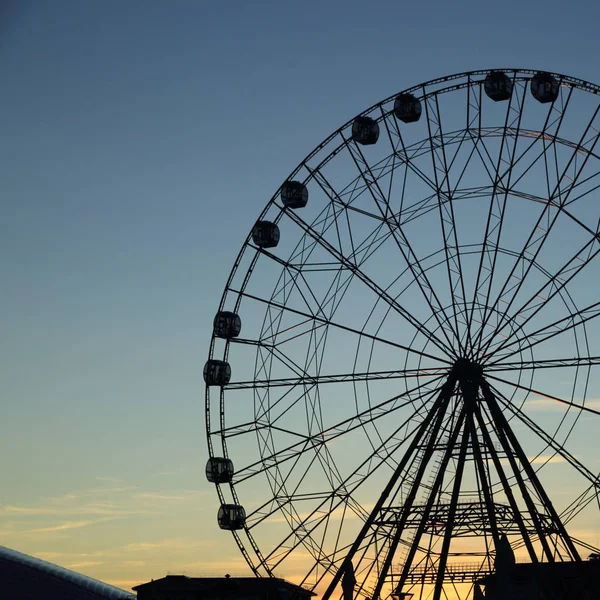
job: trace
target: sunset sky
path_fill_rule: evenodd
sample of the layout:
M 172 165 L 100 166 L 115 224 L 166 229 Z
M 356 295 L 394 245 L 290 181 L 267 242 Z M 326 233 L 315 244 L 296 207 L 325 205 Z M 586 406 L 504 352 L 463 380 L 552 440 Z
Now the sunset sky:
M 206 458 L 202 367 L 207 356 L 213 317 L 234 259 L 256 217 L 290 171 L 332 131 L 365 108 L 405 88 L 449 73 L 496 67 L 542 68 L 599 83 L 597 8 L 587 0 L 541 2 L 509 0 L 505 2 L 292 1 L 118 0 L 3 0 L 0 7 L 0 138 L 1 208 L 0 271 L 2 275 L 0 363 L 2 414 L 0 421 L 0 543 L 125 588 L 172 572 L 199 575 L 250 574 L 232 538 L 216 526 L 217 497 L 203 475 Z M 600 544 L 597 522 L 589 542 Z

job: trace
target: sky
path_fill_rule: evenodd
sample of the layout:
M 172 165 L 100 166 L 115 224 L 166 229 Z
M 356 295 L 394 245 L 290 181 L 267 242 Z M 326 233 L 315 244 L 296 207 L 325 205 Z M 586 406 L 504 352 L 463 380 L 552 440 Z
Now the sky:
M 455 72 L 502 67 L 545 69 L 600 83 L 596 32 L 600 9 L 588 2 L 477 2 L 305 1 L 207 2 L 203 0 L 102 0 L 7 0 L 0 6 L 0 181 L 0 272 L 2 276 L 0 362 L 2 415 L 0 431 L 0 543 L 126 588 L 173 571 L 200 575 L 249 572 L 232 539 L 216 525 L 217 498 L 203 475 L 206 459 L 202 367 L 207 356 L 213 318 L 230 269 L 249 230 L 266 202 L 303 157 L 340 125 L 377 101 L 418 83 Z

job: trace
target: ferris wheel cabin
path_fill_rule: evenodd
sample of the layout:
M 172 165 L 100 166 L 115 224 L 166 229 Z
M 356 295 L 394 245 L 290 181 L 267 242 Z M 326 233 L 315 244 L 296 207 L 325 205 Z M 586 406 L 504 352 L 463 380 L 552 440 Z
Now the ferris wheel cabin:
M 219 509 L 217 517 L 219 527 L 224 530 L 232 531 L 241 529 L 245 526 L 246 514 L 245 510 L 242 506 L 233 504 L 223 504 Z
M 241 318 L 235 313 L 227 311 L 219 311 L 214 318 L 213 326 L 214 334 L 220 338 L 229 339 L 237 337 L 241 330 Z
M 420 119 L 422 112 L 422 108 L 421 103 L 414 95 L 405 93 L 397 96 L 394 103 L 393 111 L 396 118 L 405 123 L 411 123 L 416 122 Z
M 303 183 L 296 181 L 288 181 L 282 186 L 281 197 L 282 201 L 285 207 L 293 209 L 303 208 L 308 203 L 308 192 L 307 188 Z
M 359 116 L 353 121 L 352 128 L 352 139 L 357 143 L 364 145 L 372 145 L 376 143 L 379 137 L 380 130 L 377 122 L 372 118 L 365 116 Z
M 223 386 L 229 383 L 231 376 L 231 368 L 228 362 L 214 359 L 210 359 L 205 364 L 203 372 L 203 376 L 205 383 L 209 386 Z
M 492 71 L 486 76 L 484 83 L 484 91 L 489 98 L 497 102 L 507 100 L 511 97 L 513 86 L 513 84 L 511 80 L 504 72 Z
M 273 248 L 278 245 L 280 238 L 280 231 L 278 226 L 274 223 L 267 221 L 257 221 L 252 231 L 252 239 L 255 245 L 261 248 Z
M 553 102 L 557 99 L 559 90 L 559 83 L 552 74 L 544 72 L 538 72 L 531 80 L 530 88 L 533 97 L 541 103 L 548 103 Z
M 234 468 L 233 463 L 230 459 L 221 457 L 212 457 L 207 460 L 205 471 L 207 480 L 212 483 L 227 483 L 231 481 L 234 473 Z

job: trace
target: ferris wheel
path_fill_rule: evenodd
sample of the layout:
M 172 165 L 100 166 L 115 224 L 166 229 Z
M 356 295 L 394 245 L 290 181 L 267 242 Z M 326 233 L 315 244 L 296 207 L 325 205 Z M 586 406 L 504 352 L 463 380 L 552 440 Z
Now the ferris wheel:
M 600 110 L 600 87 L 568 76 L 521 68 L 456 74 L 420 84 L 375 104 L 336 131 L 312 151 L 283 183 L 255 221 L 236 260 L 215 315 L 209 357 L 204 368 L 208 449 L 207 478 L 217 486 L 219 527 L 230 531 L 255 575 L 283 577 L 330 598 L 406 598 L 466 598 L 479 593 L 477 581 L 493 570 L 502 548 L 528 562 L 580 561 L 596 550 L 585 537 L 586 527 L 598 526 L 600 378 Z

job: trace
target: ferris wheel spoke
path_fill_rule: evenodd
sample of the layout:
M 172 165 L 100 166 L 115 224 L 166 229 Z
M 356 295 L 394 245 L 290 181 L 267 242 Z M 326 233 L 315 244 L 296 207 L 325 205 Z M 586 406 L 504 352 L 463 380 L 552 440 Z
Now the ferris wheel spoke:
M 403 227 L 418 216 L 422 216 L 429 211 L 438 210 L 439 200 L 439 191 L 434 182 L 426 173 L 415 164 L 414 159 L 423 156 L 429 155 L 430 151 L 429 144 L 418 145 L 416 149 L 406 147 L 400 130 L 394 119 L 383 118 L 390 144 L 393 148 L 395 154 L 404 170 L 404 176 L 401 189 L 400 206 L 398 213 L 399 222 Z M 408 173 L 413 173 L 433 192 L 424 198 L 416 201 L 411 205 L 405 206 L 405 194 L 407 187 L 406 181 Z M 465 188 L 462 198 L 473 197 L 478 194 L 484 194 L 485 187 Z M 464 134 L 460 134 L 459 143 L 463 143 L 465 138 Z M 381 111 L 384 117 L 390 116 Z M 398 142 L 393 142 L 395 137 Z
M 285 476 L 280 472 L 278 466 L 275 467 L 276 473 L 274 478 L 275 482 L 271 485 L 273 497 L 258 507 L 247 515 L 246 524 L 248 529 L 251 530 L 259 525 L 270 517 L 276 514 L 287 510 L 292 519 L 299 519 L 299 515 L 295 509 L 293 499 L 299 502 L 311 500 L 322 500 L 327 501 L 331 500 L 332 495 L 329 490 L 320 493 L 314 492 L 310 494 L 299 494 L 298 490 L 313 467 L 316 462 L 318 462 L 320 453 L 325 450 L 321 447 L 315 451 L 307 463 L 302 468 L 302 472 L 299 476 L 296 474 L 298 480 L 292 491 L 287 492 L 287 483 L 294 469 L 291 469 Z M 298 465 L 301 455 L 299 455 L 294 463 L 294 466 Z M 309 542 L 313 543 L 313 540 L 309 538 Z
M 545 119 L 544 123 L 540 131 L 523 130 L 520 134 L 525 138 L 529 138 L 532 140 L 519 155 L 514 158 L 514 162 L 510 163 L 508 168 L 512 169 L 525 159 L 530 152 L 535 150 L 536 145 L 540 140 L 543 142 L 542 147 L 537 157 L 531 160 L 529 164 L 513 182 L 515 186 L 525 177 L 537 162 L 547 157 L 547 152 L 548 148 L 545 142 L 550 142 L 550 147 L 555 148 L 557 142 L 561 139 L 558 135 L 564 120 L 567 108 L 571 100 L 573 93 L 573 88 L 569 88 L 566 99 L 560 93 L 560 99 L 550 104 Z M 505 134 L 518 136 L 520 132 L 511 127 L 505 133 Z M 521 101 L 521 116 L 523 112 L 523 98 Z M 550 195 L 549 183 L 547 180 L 548 194 Z M 525 87 L 523 87 L 523 93 L 525 93 Z M 545 174 L 548 175 L 547 169 Z
M 495 352 L 496 360 L 490 362 L 489 365 L 495 365 L 520 352 L 526 351 L 536 346 L 564 333 L 575 329 L 594 319 L 600 315 L 600 302 L 596 302 L 580 310 L 578 310 L 556 321 L 538 329 L 528 334 L 526 338 L 514 340 L 507 344 L 502 350 L 510 350 L 506 354 L 499 356 Z M 517 346 L 516 350 L 513 346 Z
M 400 201 L 397 219 L 401 226 L 405 226 L 416 217 L 438 209 L 439 201 L 439 191 L 434 181 L 415 163 L 414 159 L 421 155 L 428 155 L 430 150 L 428 145 L 423 144 L 415 149 L 406 147 L 402 134 L 395 120 L 387 115 L 382 111 L 383 119 L 390 144 L 393 149 L 395 155 L 404 169 L 404 175 L 401 188 Z M 413 174 L 429 188 L 432 193 L 424 198 L 416 201 L 409 205 L 405 206 L 405 194 L 407 187 L 407 177 L 409 173 Z M 477 190 L 471 190 L 467 193 L 472 193 Z M 395 137 L 397 141 L 393 142 Z
M 597 483 L 589 485 L 569 506 L 568 506 L 561 512 L 560 516 L 563 523 L 567 524 L 571 521 L 578 515 L 588 506 L 595 501 L 598 505 L 599 510 L 600 508 L 600 489 Z
M 516 382 L 504 379 L 494 375 L 489 374 L 488 378 L 497 381 L 512 387 L 534 394 L 542 399 L 549 400 L 553 402 L 567 406 L 596 415 L 600 415 L 600 411 L 575 402 L 563 399 L 548 393 L 537 390 L 531 387 L 522 385 Z
M 302 444 L 308 439 L 306 435 L 292 430 L 283 428 L 263 420 L 259 419 L 252 420 L 209 431 L 209 435 L 217 436 L 222 436 L 227 439 L 231 439 L 236 437 L 255 433 L 261 430 L 266 430 L 271 429 L 302 440 L 297 444 Z
M 393 212 L 391 201 L 392 195 L 394 191 L 395 174 L 402 163 L 390 139 L 390 144 L 392 149 L 391 160 L 391 164 L 388 183 L 385 192 L 385 196 L 388 200 L 389 210 Z M 407 177 L 408 173 L 406 169 L 403 169 L 404 175 L 402 182 L 400 183 L 401 195 L 399 203 L 399 207 L 398 214 L 401 215 L 404 206 Z M 394 228 L 389 228 L 391 234 Z M 382 121 L 386 121 L 385 116 Z M 398 221 L 401 221 L 398 216 Z
M 341 194 L 336 191 L 321 171 L 314 171 L 307 166 L 310 175 L 317 183 L 332 204 L 343 207 L 345 218 L 344 224 L 348 234 L 351 253 L 345 253 L 340 238 L 339 228 L 336 221 L 337 234 L 340 251 L 350 261 L 355 261 L 359 266 L 366 262 L 392 235 L 381 214 L 377 215 L 352 204 L 359 198 L 361 193 L 365 193 L 365 188 L 357 195 L 353 192 L 347 200 L 342 199 Z M 350 216 L 352 212 L 374 219 L 377 224 L 374 230 L 360 242 L 354 240 Z M 385 233 L 380 233 L 385 229 Z
M 384 301 L 398 314 L 418 332 L 425 336 L 430 341 L 446 354 L 453 355 L 452 348 L 436 336 L 410 313 L 405 309 L 383 289 L 379 286 L 360 269 L 356 264 L 349 261 L 318 233 L 315 231 L 295 213 L 286 211 L 286 215 L 293 221 L 307 234 L 314 239 L 327 251 L 333 256 L 348 270 L 354 273 L 355 276 Z
M 427 148 L 424 145 L 420 148 L 408 148 L 405 144 L 403 135 L 396 121 L 390 114 L 386 114 L 381 107 L 382 121 L 384 123 L 389 143 L 392 148 L 394 156 L 404 170 L 404 182 L 409 172 L 415 175 L 432 192 L 432 196 L 436 197 L 436 187 L 434 182 L 425 171 L 419 168 L 414 159 L 418 154 L 427 152 Z M 405 185 L 403 185 L 401 195 L 399 207 L 399 214 L 403 214 L 405 195 Z
M 600 182 L 592 187 L 586 190 L 581 192 L 579 195 L 575 195 L 569 199 L 564 203 L 564 207 L 570 206 L 570 205 L 598 192 L 600 189 Z M 591 181 L 600 177 L 600 172 L 597 172 L 590 175 L 584 179 L 572 186 L 572 190 L 579 191 L 577 188 L 584 185 L 593 182 Z M 590 156 L 596 159 L 596 160 L 600 160 L 600 156 L 593 152 L 590 152 Z M 567 214 L 567 211 L 564 212 Z
M 492 221 L 498 221 L 500 226 L 493 228 L 496 232 L 494 243 L 491 245 L 493 257 L 488 267 L 489 275 L 485 278 L 487 282 L 487 292 L 482 296 L 484 309 L 481 326 L 475 344 L 478 345 L 486 324 L 496 305 L 490 308 L 489 304 L 500 238 L 501 231 L 508 194 L 531 171 L 538 161 L 545 159 L 547 150 L 546 141 L 550 140 L 551 145 L 556 144 L 556 135 L 560 128 L 571 94 L 570 92 L 561 110 L 551 105 L 541 131 L 537 132 L 521 131 L 521 125 L 523 114 L 524 98 L 517 95 L 517 102 L 521 108 L 518 112 L 517 122 L 509 123 L 508 119 L 510 108 L 507 112 L 507 120 L 503 128 L 502 147 L 507 136 L 514 137 L 514 142 L 509 159 L 504 161 L 500 155 L 496 169 L 498 186 L 506 180 L 506 185 L 501 186 L 504 191 L 499 221 L 497 213 Z M 513 173 L 519 165 L 536 147 L 540 139 L 543 143 L 543 147 L 535 158 L 512 180 Z M 520 138 L 530 136 L 532 141 L 517 155 L 517 146 Z M 558 117 L 552 121 L 553 111 L 559 112 Z M 493 211 L 493 196 L 489 211 Z M 509 283 L 512 273 L 507 279 L 505 286 Z M 505 169 L 500 177 L 500 168 Z M 525 94 L 525 89 L 523 85 L 521 93 Z M 549 133 L 554 126 L 554 134 Z M 482 252 L 488 247 L 485 243 Z
M 268 455 L 263 456 L 260 460 L 237 470 L 235 476 L 234 483 L 240 483 L 268 469 L 272 468 L 275 463 L 281 464 L 288 461 L 293 460 L 316 444 L 321 445 L 329 443 L 367 424 L 389 416 L 404 409 L 411 409 L 410 415 L 403 420 L 403 427 L 417 418 L 427 403 L 432 392 L 427 387 L 433 382 L 426 382 L 418 385 L 403 393 L 392 397 L 311 435 L 294 432 L 293 435 L 301 438 L 301 440 Z M 248 423 L 227 428 L 213 433 L 230 437 L 248 433 Z M 263 421 L 260 426 L 266 428 L 271 426 L 269 422 Z M 401 426 L 396 432 L 402 430 Z
M 348 151 L 352 157 L 356 167 L 364 181 L 370 195 L 389 229 L 391 236 L 412 274 L 431 313 L 435 318 L 446 341 L 450 350 L 453 345 L 439 314 L 444 314 L 444 310 L 436 292 L 403 230 L 398 218 L 392 211 L 389 200 L 379 185 L 378 178 L 374 175 L 368 162 L 361 151 L 352 144 L 347 142 Z M 458 331 L 453 331 L 454 336 L 458 338 Z
M 560 209 L 554 204 L 548 201 L 524 246 L 519 253 L 496 298 L 491 307 L 489 303 L 490 299 L 489 294 L 486 296 L 484 313 L 475 343 L 479 351 L 479 356 L 484 356 L 493 337 L 485 336 L 487 342 L 483 344 L 485 327 L 489 325 L 489 321 L 494 311 L 498 308 L 499 304 L 503 304 L 503 310 L 499 319 L 500 323 L 494 326 L 495 332 L 499 332 L 500 328 L 506 325 L 507 317 L 513 302 L 518 295 L 537 257 L 557 220 Z M 558 209 L 551 218 L 549 225 L 545 229 L 540 225 L 545 216 L 549 218 L 549 206 L 553 206 Z M 520 269 L 525 272 L 520 276 L 515 274 Z M 536 236 L 538 229 L 543 232 Z M 491 279 L 489 289 L 491 292 Z M 512 283 L 515 278 L 517 283 Z
M 598 242 L 600 238 L 600 222 L 597 231 L 592 230 L 577 219 L 578 223 L 593 237 L 583 246 L 553 275 L 546 273 L 547 281 L 526 300 L 514 313 L 523 319 L 508 335 L 502 336 L 503 340 L 497 346 L 493 347 L 493 335 L 499 334 L 509 324 L 505 322 L 503 326 L 496 329 L 495 334 L 486 337 L 482 342 L 487 349 L 486 357 L 490 358 L 510 344 L 511 340 L 517 339 L 519 332 L 523 331 L 526 325 L 534 319 L 544 308 L 548 306 L 550 301 L 558 295 L 562 297 L 564 292 L 568 293 L 567 285 L 573 281 L 582 271 L 600 252 L 600 246 Z M 563 208 L 562 212 L 567 212 Z
M 425 210 L 432 210 L 437 207 L 437 194 L 435 185 L 428 175 L 412 161 L 422 155 L 427 154 L 427 148 L 422 144 L 414 148 L 406 148 L 403 144 L 402 135 L 397 126 L 393 121 L 391 130 L 388 116 L 382 110 L 382 121 L 385 125 L 392 153 L 377 164 L 378 179 L 389 175 L 388 190 L 388 198 L 392 191 L 392 178 L 397 169 L 403 169 L 403 180 L 399 208 L 397 215 L 402 225 L 407 224 L 415 215 L 420 214 Z M 362 194 L 369 194 L 368 185 L 363 176 L 359 174 L 343 190 L 339 191 L 330 183 L 320 165 L 314 168 L 305 163 L 304 167 L 330 201 L 346 209 L 349 213 L 354 212 L 376 220 L 383 224 L 386 220 L 379 210 L 377 214 L 355 205 Z M 411 204 L 404 206 L 405 199 L 406 181 L 410 172 L 414 175 L 430 189 L 432 193 L 426 199 L 418 199 Z M 343 141 L 342 148 L 346 148 L 349 142 L 345 137 L 341 136 Z M 397 142 L 393 141 L 393 136 L 397 136 Z M 431 204 L 428 209 L 427 203 Z
M 381 231 L 384 227 L 384 223 L 381 217 L 376 217 L 376 227 L 361 241 L 355 241 L 349 217 L 351 213 L 360 214 L 373 218 L 373 214 L 360 209 L 352 204 L 365 189 L 359 190 L 358 196 L 355 194 L 356 186 L 351 191 L 351 195 L 347 201 L 342 200 L 341 196 L 328 181 L 322 172 L 312 170 L 306 164 L 305 167 L 310 175 L 318 184 L 331 203 L 322 212 L 320 216 L 311 226 L 313 230 L 319 229 L 322 237 L 333 227 L 335 240 L 339 247 L 339 251 L 350 263 L 354 262 L 359 267 L 385 242 L 389 235 L 381 235 Z M 298 245 L 300 251 L 294 255 L 302 260 L 298 263 L 287 262 L 285 265 L 300 272 L 335 270 L 336 265 L 341 271 L 342 267 L 337 259 L 332 263 L 321 263 L 311 264 L 307 262 L 309 258 L 319 244 L 317 239 L 312 239 L 311 244 L 302 243 Z M 350 246 L 350 251 L 345 249 L 341 239 L 342 228 L 348 234 Z M 339 226 L 342 219 L 343 225 Z
M 345 294 L 354 276 L 354 272 L 347 271 L 338 263 L 330 265 L 326 263 L 308 263 L 311 254 L 317 246 L 317 241 L 312 241 L 312 248 L 302 248 L 302 262 L 298 264 L 291 264 L 287 265 L 296 271 L 289 276 L 288 284 L 296 288 L 309 310 L 311 309 L 311 301 L 318 309 L 311 312 L 325 312 L 323 307 L 328 304 L 332 305 L 331 316 L 337 307 L 334 302 L 338 296 L 340 301 Z M 352 253 L 346 256 L 348 261 L 354 261 L 358 268 L 385 242 L 387 236 L 378 234 L 383 227 L 382 223 L 377 226 L 373 232 L 362 241 L 359 245 L 355 245 L 352 239 L 352 231 L 346 210 L 346 220 L 348 224 L 348 231 L 352 247 Z M 314 294 L 304 274 L 315 271 L 335 271 L 336 274 L 324 299 L 320 303 Z M 336 226 L 338 241 L 340 238 L 337 214 L 334 220 Z M 298 284 L 299 280 L 303 281 L 306 291 L 306 295 Z M 340 253 L 344 254 L 341 241 L 339 241 Z M 342 282 L 342 275 L 345 272 L 349 273 Z M 285 290 L 285 280 L 281 290 Z M 389 287 L 395 284 L 395 279 Z M 401 278 L 400 274 L 397 279 Z
M 341 270 L 338 270 L 334 276 L 330 286 L 322 300 L 318 299 L 307 281 L 305 273 L 299 267 L 294 276 L 290 277 L 291 285 L 301 298 L 307 309 L 313 314 L 317 314 L 327 319 L 327 305 L 330 304 L 331 299 L 329 295 L 337 282 L 336 293 L 343 286 L 340 281 Z
M 450 171 L 466 140 L 471 138 L 468 132 L 464 133 L 458 143 L 452 160 L 448 160 L 447 151 L 438 98 L 437 96 L 425 100 L 425 114 L 427 121 L 429 145 L 432 168 L 437 194 L 439 216 L 445 256 L 448 281 L 457 344 L 461 355 L 465 353 L 462 336 L 461 337 L 457 305 L 462 304 L 465 316 L 467 312 L 467 303 L 460 249 L 458 238 L 454 208 L 456 192 L 472 156 L 471 152 L 453 188 L 450 182 Z M 469 329 L 466 322 L 466 337 L 465 344 L 469 341 Z
M 537 289 L 532 293 L 530 297 L 515 310 L 515 314 L 521 317 L 521 322 L 504 336 L 502 341 L 495 346 L 490 338 L 506 330 L 508 323 L 496 329 L 494 333 L 482 339 L 482 343 L 487 349 L 486 355 L 488 359 L 508 345 L 512 340 L 517 338 L 519 333 L 558 295 L 562 297 L 563 291 L 567 291 L 567 285 L 573 281 L 581 272 L 600 252 L 600 245 L 597 245 L 600 229 L 596 232 L 591 232 L 593 237 L 587 242 L 570 258 L 560 268 L 554 275 L 547 274 L 547 280 Z
M 448 367 L 444 368 L 432 368 L 378 371 L 359 373 L 334 374 L 328 375 L 321 374 L 317 375 L 307 375 L 302 377 L 259 380 L 252 380 L 235 382 L 231 382 L 224 387 L 225 390 L 232 390 L 253 388 L 274 387 L 294 387 L 300 385 L 317 385 L 353 381 L 357 382 L 364 381 L 407 379 L 425 377 L 438 377 L 442 376 L 448 372 Z
M 513 303 L 516 299 L 526 279 L 558 219 L 561 214 L 566 214 L 564 204 L 568 201 L 571 191 L 583 172 L 588 160 L 600 137 L 600 132 L 592 125 L 600 113 L 600 107 L 597 107 L 580 140 L 578 146 L 587 150 L 584 158 L 579 166 L 574 162 L 578 151 L 574 150 L 561 173 L 556 173 L 557 182 L 552 189 L 547 175 L 548 195 L 547 202 L 525 244 L 504 283 L 491 310 L 487 311 L 487 315 L 484 319 L 484 325 L 489 319 L 492 311 L 501 302 L 506 305 L 496 329 L 498 330 L 506 326 L 509 313 Z M 517 283 L 511 286 L 510 281 L 515 275 L 521 265 L 524 272 L 522 277 L 518 277 Z M 491 342 L 489 337 L 487 342 L 483 345 L 481 354 L 484 355 Z M 569 182 L 566 189 L 561 189 L 561 184 L 566 178 Z M 572 165 L 574 170 L 571 177 L 567 175 Z M 588 139 L 590 128 L 596 133 Z M 550 215 L 550 207 L 555 208 L 554 215 Z M 556 140 L 552 138 L 551 145 L 555 144 Z M 543 226 L 544 217 L 548 222 Z M 542 234 L 536 234 L 537 230 L 541 230 Z
M 436 319 L 445 338 L 449 345 L 452 346 L 452 341 L 448 336 L 444 326 L 438 315 L 443 309 L 435 291 L 428 278 L 402 228 L 398 216 L 393 213 L 390 203 L 389 198 L 381 188 L 378 180 L 361 150 L 348 142 L 347 147 L 356 167 L 364 181 L 369 192 L 388 228 L 391 236 L 397 246 L 420 289 L 425 300 Z
M 384 224 L 384 220 L 381 216 L 355 204 L 356 200 L 361 196 L 354 193 L 351 193 L 349 198 L 345 199 L 333 186 L 322 171 L 311 169 L 307 164 L 305 167 L 313 181 L 315 181 L 321 190 L 332 204 L 344 211 L 345 223 L 350 237 L 351 249 L 350 257 L 358 256 L 360 248 L 355 246 L 355 242 L 352 238 L 352 229 L 350 225 L 350 214 L 355 213 L 364 217 L 367 217 L 379 224 L 378 229 L 382 228 Z M 361 244 L 365 244 L 367 238 Z
M 484 297 L 483 304 L 484 308 L 480 328 L 475 340 L 475 345 L 480 351 L 485 345 L 483 341 L 485 328 L 489 323 L 490 318 L 500 303 L 506 306 L 501 317 L 501 324 L 505 324 L 506 317 L 509 313 L 509 308 L 521 289 L 535 261 L 557 220 L 560 212 L 560 207 L 551 200 L 543 203 L 544 207 L 523 247 L 516 255 L 516 259 L 505 280 L 493 304 L 490 304 L 493 276 L 496 269 L 496 263 L 500 247 L 499 242 L 501 237 L 498 237 L 492 251 L 493 259 L 490 264 L 487 280 L 487 292 Z M 505 192 L 501 221 L 503 220 L 508 194 L 511 190 L 507 188 Z M 525 272 L 521 277 L 516 274 L 519 269 Z M 541 225 L 545 218 L 548 222 L 545 228 Z M 557 209 L 551 217 L 550 211 L 551 208 Z
M 568 368 L 590 366 L 600 366 L 600 356 L 577 356 L 579 357 L 536 360 L 524 361 L 504 362 L 500 361 L 487 364 L 486 362 L 485 372 L 520 371 L 536 369 L 547 369 Z
M 305 369 L 295 361 L 281 351 L 281 349 L 276 346 L 265 346 L 258 348 L 267 352 L 267 356 L 278 360 L 280 364 L 289 370 L 295 373 L 298 378 L 307 378 L 310 376 Z M 263 359 L 260 371 L 261 370 L 265 370 L 267 359 Z
M 295 407 L 302 402 L 306 403 L 311 401 L 311 393 L 318 393 L 318 388 L 316 383 L 308 381 L 308 374 L 304 371 L 305 376 L 301 379 L 305 380 L 303 384 L 299 384 L 299 388 L 304 390 L 301 395 L 294 400 L 290 401 L 286 398 L 290 393 L 294 391 L 294 387 L 288 386 L 288 391 L 283 394 L 280 398 L 274 400 L 269 396 L 265 396 L 257 403 L 258 407 L 255 411 L 255 419 L 266 418 L 271 425 L 274 425 Z M 267 395 L 270 389 L 270 386 L 254 386 L 255 392 L 263 387 L 267 389 Z M 283 405 L 281 411 L 275 416 L 275 408 L 278 408 L 280 404 Z M 264 400 L 267 400 L 267 406 L 264 405 Z M 284 401 L 288 401 L 288 405 L 284 405 Z M 315 349 L 316 356 L 318 349 Z
M 293 518 L 298 522 L 302 519 L 292 502 L 299 502 L 319 500 L 333 503 L 335 498 L 341 498 L 361 514 L 361 508 L 357 503 L 347 496 L 342 478 L 336 466 L 326 445 L 320 445 L 315 451 L 312 457 L 299 476 L 294 470 L 301 457 L 296 460 L 294 464 L 285 477 L 278 468 L 278 479 L 276 485 L 271 487 L 277 506 L 276 512 L 281 511 L 284 505 L 289 505 L 289 510 L 293 512 Z M 300 491 L 304 486 L 305 478 L 309 476 L 312 466 L 318 461 L 321 467 L 327 474 L 330 486 L 337 490 L 337 494 L 332 495 L 330 490 L 318 493 L 314 492 L 307 494 Z M 269 509 L 261 519 L 261 521 L 275 513 Z M 293 473 L 296 483 L 290 481 Z M 310 537 L 310 543 L 314 545 L 314 540 Z M 344 509 L 349 505 L 345 504 Z M 266 503 L 262 508 L 266 508 Z
M 289 307 L 280 303 L 264 299 L 249 293 L 236 290 L 230 290 L 246 298 L 268 305 L 297 316 L 305 318 L 307 323 L 314 321 L 319 326 L 326 326 L 336 328 L 341 330 L 385 345 L 391 348 L 395 348 L 423 358 L 428 358 L 445 365 L 451 365 L 452 363 L 449 359 L 441 357 L 406 346 L 382 337 L 379 335 L 374 335 L 349 326 Z
M 483 306 L 485 310 L 491 291 L 497 258 L 499 245 L 508 197 L 508 192 L 513 171 L 510 165 L 514 164 L 523 114 L 523 110 L 518 110 L 515 123 L 510 121 L 513 102 L 522 108 L 523 104 L 523 96 L 519 96 L 517 87 L 517 92 L 512 94 L 509 99 L 497 158 L 492 167 L 492 193 L 490 199 L 482 245 L 476 277 L 474 292 L 468 319 L 469 329 L 474 321 L 475 306 Z M 514 141 L 510 145 L 506 135 L 508 125 L 513 125 L 515 129 Z M 479 340 L 479 336 L 472 335 L 470 354 L 472 356 Z M 491 155 L 482 137 L 482 146 L 491 162 Z M 481 323 L 481 332 L 485 324 L 485 311 Z
M 330 182 L 324 172 L 318 168 L 314 169 L 305 163 L 304 167 L 313 181 L 315 181 L 321 190 L 330 202 L 342 208 L 348 213 L 354 212 L 360 215 L 365 216 L 377 222 L 383 224 L 384 220 L 381 215 L 370 211 L 355 204 L 360 195 L 366 192 L 364 188 L 359 190 L 356 184 L 349 190 L 347 199 L 343 192 L 338 192 Z
M 558 455 L 572 466 L 585 478 L 591 483 L 600 489 L 600 477 L 594 474 L 586 467 L 562 445 L 556 442 L 555 438 L 550 435 L 541 427 L 525 414 L 522 409 L 506 398 L 497 388 L 490 386 L 499 402 L 503 406 L 545 443 L 550 448 Z M 531 461 L 533 464 L 542 457 L 541 451 L 537 456 L 533 457 Z M 551 461 L 552 456 L 546 458 Z M 536 470 L 542 469 L 540 465 Z
M 486 162 L 485 155 L 491 163 L 491 156 L 481 135 L 475 136 L 472 130 L 468 127 L 468 136 L 463 137 L 460 142 L 448 171 L 451 169 L 458 156 L 461 147 L 467 138 L 472 142 L 472 148 L 457 179 L 452 191 L 448 190 L 448 199 L 442 202 L 438 201 L 439 209 L 443 227 L 443 210 L 450 215 L 451 228 L 454 233 L 454 247 L 456 251 L 456 256 L 448 256 L 448 245 L 444 243 L 444 249 L 450 282 L 454 271 L 459 275 L 462 296 L 457 295 L 455 289 L 452 294 L 453 298 L 462 297 L 463 312 L 462 321 L 464 328 L 464 333 L 461 340 L 461 346 L 466 354 L 472 346 L 472 328 L 473 318 L 472 314 L 473 304 L 469 310 L 463 273 L 463 269 L 456 232 L 456 222 L 453 208 L 453 204 L 456 200 L 480 197 L 483 198 L 489 196 L 489 186 L 480 186 L 476 188 L 458 188 L 476 155 L 479 158 L 490 180 L 490 184 L 494 186 L 494 178 Z M 465 253 L 473 252 L 467 244 L 463 248 Z M 467 121 L 472 124 L 477 120 L 474 115 Z M 456 316 L 456 302 L 453 301 L 453 311 Z M 442 149 L 445 145 L 442 136 L 441 141 Z M 451 261 L 455 265 L 453 270 L 450 265 Z M 479 277 L 481 269 L 477 272 Z M 458 315 L 456 320 L 458 328 Z
M 271 568 L 276 568 L 291 552 L 303 542 L 303 538 L 297 536 L 298 532 L 302 532 L 304 536 L 308 536 L 328 519 L 331 513 L 345 501 L 343 497 L 332 504 L 333 508 L 329 513 L 323 514 L 321 509 L 328 503 L 323 502 L 307 515 L 276 547 L 266 558 L 267 562 L 273 555 L 278 554 L 277 561 Z M 372 456 L 368 456 L 344 481 L 344 495 L 353 493 L 384 464 L 384 459 L 373 465 Z M 388 459 L 407 439 L 412 439 L 419 428 L 423 426 L 422 423 L 416 427 L 396 446 L 392 448 L 386 447 L 383 442 L 379 449 Z M 410 421 L 406 420 L 390 437 L 390 439 L 404 428 Z M 365 469 L 369 470 L 367 474 L 361 473 Z M 281 554 L 279 549 L 287 546 Z M 432 395 L 440 390 L 434 390 Z M 289 541 L 296 537 L 295 541 Z M 333 497 L 337 495 L 332 492 Z M 360 473 L 360 477 L 356 476 Z

